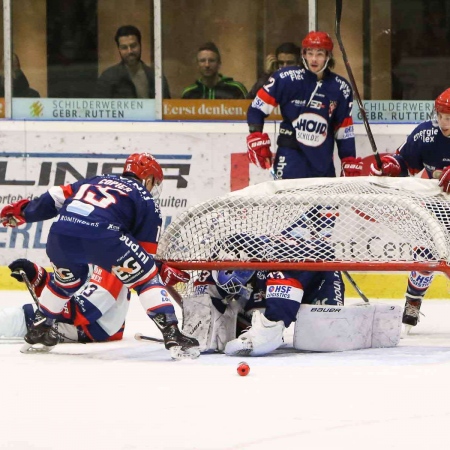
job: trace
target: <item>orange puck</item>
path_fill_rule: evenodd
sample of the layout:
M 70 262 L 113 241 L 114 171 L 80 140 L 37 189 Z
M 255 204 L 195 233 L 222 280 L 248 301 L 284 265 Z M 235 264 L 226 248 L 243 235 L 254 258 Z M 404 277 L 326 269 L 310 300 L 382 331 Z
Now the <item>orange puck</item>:
M 250 369 L 249 365 L 245 362 L 240 362 L 237 368 L 237 373 L 241 376 L 247 376 L 250 371 Z

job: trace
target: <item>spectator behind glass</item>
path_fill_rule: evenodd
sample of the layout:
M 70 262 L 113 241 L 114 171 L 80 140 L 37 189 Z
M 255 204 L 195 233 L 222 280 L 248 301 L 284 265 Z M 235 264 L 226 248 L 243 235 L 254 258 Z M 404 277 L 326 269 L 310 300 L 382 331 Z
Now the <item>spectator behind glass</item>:
M 154 68 L 146 65 L 141 59 L 141 34 L 138 28 L 131 25 L 127 25 L 119 28 L 116 33 L 115 39 L 119 52 L 121 58 L 121 62 L 106 69 L 97 80 L 95 92 L 95 98 L 155 98 L 155 73 Z M 163 77 L 163 98 L 170 98 L 169 86 L 165 77 Z
M 27 79 L 20 66 L 20 62 L 18 56 L 14 53 L 12 56 L 12 73 L 13 97 L 40 97 L 39 92 L 31 88 Z M 0 97 L 5 97 L 4 84 L 4 63 L 2 59 L 2 67 L 0 79 Z
M 245 99 L 247 94 L 247 90 L 243 84 L 230 77 L 226 77 L 219 73 L 221 65 L 221 58 L 220 53 L 216 45 L 212 42 L 208 42 L 198 48 L 197 61 L 200 77 L 195 83 L 185 88 L 182 93 L 182 99 Z
M 290 66 L 301 66 L 301 48 L 291 42 L 286 42 L 277 47 L 275 54 L 270 54 L 266 56 L 265 72 L 257 81 L 248 93 L 246 98 L 250 99 L 254 99 L 259 89 L 265 84 L 266 84 L 270 77 L 276 70 Z

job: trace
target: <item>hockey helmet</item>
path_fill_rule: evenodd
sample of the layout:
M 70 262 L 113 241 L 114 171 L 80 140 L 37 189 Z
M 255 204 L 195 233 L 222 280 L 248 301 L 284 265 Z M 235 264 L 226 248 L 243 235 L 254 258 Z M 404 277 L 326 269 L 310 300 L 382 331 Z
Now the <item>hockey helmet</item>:
M 236 295 L 242 294 L 247 284 L 252 277 L 255 271 L 243 270 L 222 270 L 218 271 L 213 271 L 212 274 L 214 280 L 219 287 L 229 294 Z
M 450 88 L 448 89 L 447 89 L 436 98 L 435 103 L 435 108 L 436 112 L 444 114 L 450 114 Z
M 136 177 L 141 181 L 145 181 L 148 177 L 153 176 L 155 180 L 155 184 L 159 186 L 162 182 L 164 177 L 161 167 L 154 157 L 149 153 L 134 153 L 129 156 L 124 164 L 123 175 L 132 175 Z
M 331 53 L 333 49 L 333 43 L 331 38 L 329 34 L 324 32 L 318 31 L 310 31 L 305 37 L 302 42 L 302 49 L 312 48 L 319 49 L 323 49 Z

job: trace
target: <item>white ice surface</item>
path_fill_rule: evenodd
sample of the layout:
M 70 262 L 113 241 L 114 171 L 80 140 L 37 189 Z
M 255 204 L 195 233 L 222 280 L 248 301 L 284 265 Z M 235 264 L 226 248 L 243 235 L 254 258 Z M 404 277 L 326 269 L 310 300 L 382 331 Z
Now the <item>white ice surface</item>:
M 203 355 L 195 361 L 172 361 L 161 344 L 138 342 L 133 337 L 136 331 L 158 337 L 158 331 L 144 313 L 137 298 L 133 298 L 124 340 L 116 343 L 96 344 L 61 344 L 48 354 L 23 355 L 19 352 L 22 342 L 0 340 L 0 449 L 111 450 L 152 449 L 233 449 L 372 450 L 400 449 L 411 450 L 446 449 L 450 447 L 450 436 L 447 427 L 450 421 L 450 302 L 427 300 L 422 308 L 424 314 L 418 327 L 395 348 L 321 354 L 295 353 L 288 347 L 269 356 L 246 359 L 252 369 L 247 377 L 237 376 L 236 365 L 243 359 L 221 355 Z M 27 293 L 1 291 L 0 307 L 17 305 L 28 301 Z M 288 329 L 287 342 L 292 340 Z

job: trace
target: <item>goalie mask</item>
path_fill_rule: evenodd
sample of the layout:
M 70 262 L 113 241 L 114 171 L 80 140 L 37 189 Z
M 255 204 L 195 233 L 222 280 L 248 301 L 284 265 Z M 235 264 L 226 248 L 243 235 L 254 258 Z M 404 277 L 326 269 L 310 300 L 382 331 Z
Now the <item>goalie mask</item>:
M 149 153 L 134 153 L 129 156 L 125 162 L 123 172 L 123 176 L 132 176 L 141 181 L 144 186 L 150 191 L 154 199 L 158 199 L 161 193 L 163 180 L 164 176 L 161 167 L 154 157 Z
M 238 270 L 222 270 L 220 271 L 213 271 L 212 276 L 217 285 L 229 294 L 234 295 L 242 295 L 243 291 L 247 289 L 246 286 L 252 277 L 255 271 Z

